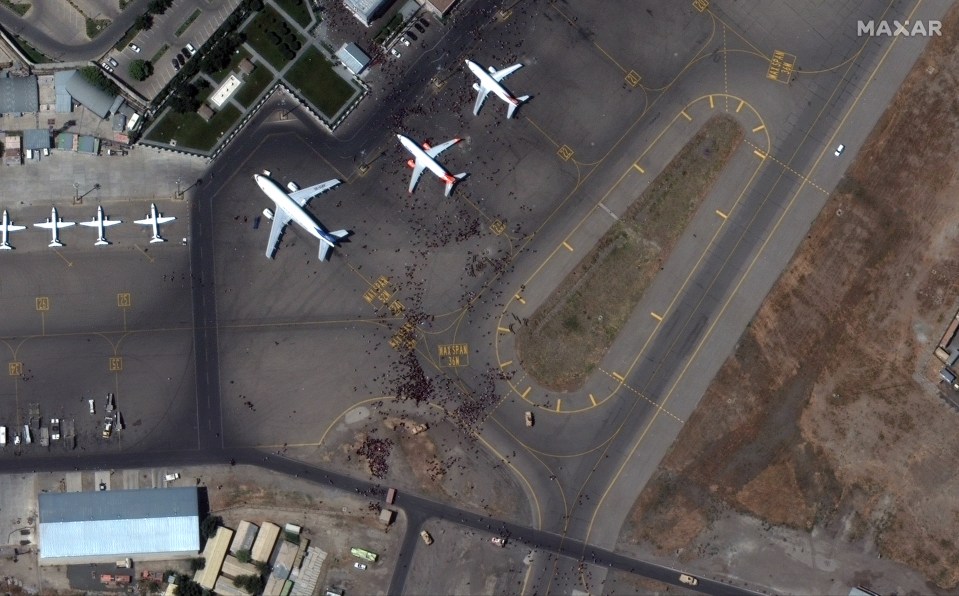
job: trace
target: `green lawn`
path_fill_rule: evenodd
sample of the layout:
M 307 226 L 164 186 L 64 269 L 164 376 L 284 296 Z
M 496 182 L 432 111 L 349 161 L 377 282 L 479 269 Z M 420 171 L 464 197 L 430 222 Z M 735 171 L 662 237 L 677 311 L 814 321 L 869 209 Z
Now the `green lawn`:
M 166 53 L 169 49 L 169 44 L 164 44 L 152 57 L 150 61 L 155 65 L 159 63 L 158 62 L 165 52 Z
M 44 54 L 35 48 L 25 40 L 19 36 L 15 36 L 15 39 L 18 46 L 24 53 L 31 62 L 36 63 L 48 63 L 53 61 Z
M 256 69 L 247 77 L 243 84 L 237 91 L 234 97 L 244 106 L 249 107 L 274 79 L 273 73 L 263 66 L 259 64 Z
M 246 29 L 247 43 L 274 67 L 280 69 L 296 56 L 303 44 L 303 38 L 295 32 L 286 19 L 270 6 L 266 6 L 249 25 Z
M 291 17 L 301 26 L 305 28 L 311 23 L 312 19 L 305 0 L 276 0 L 276 4 Z
M 236 70 L 240 62 L 245 58 L 251 58 L 250 52 L 241 47 L 234 53 L 229 64 L 225 68 L 213 73 L 208 73 L 211 77 L 218 82 L 222 82 L 232 72 Z
M 110 25 L 112 21 L 108 19 L 98 19 L 86 18 L 86 32 L 89 39 L 91 40 L 95 39 L 98 35 Z
M 296 63 L 292 66 L 285 77 L 291 87 L 298 90 L 303 96 L 324 114 L 331 118 L 356 94 L 357 90 L 334 71 L 331 64 L 316 47 L 310 47 Z
M 2 0 L 3 4 L 5 5 L 15 12 L 20 16 L 24 16 L 31 7 L 31 3 L 21 2 L 14 2 L 11 0 Z
M 207 124 L 197 113 L 181 114 L 168 110 L 166 114 L 149 132 L 146 138 L 153 141 L 167 143 L 172 139 L 176 139 L 178 148 L 189 149 L 195 149 L 206 152 L 215 147 L 220 138 L 241 116 L 240 110 L 230 104 L 215 114 Z

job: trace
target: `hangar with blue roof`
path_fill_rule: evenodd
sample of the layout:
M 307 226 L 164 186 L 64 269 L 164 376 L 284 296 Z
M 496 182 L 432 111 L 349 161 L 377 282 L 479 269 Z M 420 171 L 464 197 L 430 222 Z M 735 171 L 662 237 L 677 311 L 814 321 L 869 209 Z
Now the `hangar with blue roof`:
M 200 547 L 198 490 L 194 487 L 177 488 L 55 493 L 39 494 L 39 561 L 41 565 L 110 562 L 127 556 L 136 560 L 162 560 L 197 557 Z

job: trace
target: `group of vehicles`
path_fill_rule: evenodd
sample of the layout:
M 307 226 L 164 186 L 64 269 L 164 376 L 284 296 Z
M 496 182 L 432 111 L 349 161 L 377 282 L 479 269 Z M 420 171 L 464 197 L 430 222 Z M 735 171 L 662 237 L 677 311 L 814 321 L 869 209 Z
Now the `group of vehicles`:
M 48 426 L 43 428 L 42 421 L 38 427 L 41 446 L 49 446 L 51 440 L 58 441 L 61 439 L 61 420 L 58 418 L 51 418 Z M 29 444 L 33 443 L 34 435 L 29 423 L 23 425 L 23 433 L 14 433 L 13 440 L 13 445 Z M 6 446 L 8 441 L 8 431 L 6 426 L 0 426 L 0 447 Z
M 118 431 L 124 428 L 122 416 L 119 410 L 116 410 L 115 401 L 115 397 L 113 393 L 108 393 L 106 398 L 105 409 L 108 415 L 104 417 L 104 427 L 101 433 L 102 438 L 109 439 L 112 435 L 115 428 Z M 95 400 L 91 398 L 88 401 L 91 415 L 96 415 Z
M 262 213 L 273 222 L 265 254 L 269 259 L 274 258 L 282 233 L 291 220 L 320 241 L 318 258 L 322 261 L 327 261 L 332 249 L 352 233 L 347 230 L 329 231 L 304 208 L 312 198 L 337 186 L 342 181 L 334 179 L 301 189 L 290 181 L 286 190 L 272 178 L 268 170 L 252 177 L 261 190 L 276 205 L 274 210 L 267 209 Z M 406 163 L 413 170 L 408 192 L 413 192 L 423 172 L 428 169 L 445 183 L 445 196 L 450 196 L 456 183 L 467 177 L 467 173 L 452 174 L 436 160 L 437 156 L 462 140 L 458 137 L 433 147 L 426 143 L 419 144 L 403 134 L 397 134 L 398 141 L 414 156 Z M 473 113 L 477 116 L 486 98 L 491 92 L 508 104 L 507 118 L 512 118 L 518 106 L 528 100 L 530 96 L 515 97 L 500 83 L 503 79 L 520 68 L 523 64 L 516 64 L 498 71 L 491 67 L 486 71 L 476 62 L 466 59 L 466 65 L 480 81 L 472 86 L 478 93 Z
M 425 34 L 426 30 L 425 28 L 430 26 L 429 21 L 421 16 L 418 20 L 413 22 L 400 37 L 398 41 L 400 43 L 407 47 L 411 46 L 411 41 L 417 41 L 418 37 L 413 31 L 414 27 L 420 34 Z M 395 46 L 390 51 L 391 55 L 397 58 L 401 58 L 401 55 Z
M 44 221 L 33 225 L 38 228 L 49 229 L 51 233 L 51 240 L 48 247 L 60 247 L 64 246 L 59 237 L 59 230 L 65 228 L 74 226 L 77 222 L 65 221 L 58 214 L 57 207 L 52 207 L 51 216 Z M 105 237 L 105 228 L 120 224 L 123 220 L 110 220 L 104 213 L 102 206 L 98 206 L 96 216 L 91 221 L 80 222 L 80 226 L 93 227 L 97 229 L 97 238 L 94 244 L 99 247 L 111 244 Z M 152 226 L 152 236 L 150 242 L 154 243 L 167 241 L 160 236 L 159 225 L 177 219 L 172 216 L 162 216 L 155 204 L 151 202 L 151 208 L 145 219 L 135 220 L 135 224 Z M 14 225 L 8 214 L 7 210 L 3 210 L 0 222 L 0 250 L 9 250 L 13 249 L 9 242 L 9 233 L 24 230 L 28 226 Z
M 197 51 L 191 43 L 187 43 L 185 47 L 175 55 L 171 62 L 174 69 L 176 71 L 183 67 L 188 60 L 195 55 Z

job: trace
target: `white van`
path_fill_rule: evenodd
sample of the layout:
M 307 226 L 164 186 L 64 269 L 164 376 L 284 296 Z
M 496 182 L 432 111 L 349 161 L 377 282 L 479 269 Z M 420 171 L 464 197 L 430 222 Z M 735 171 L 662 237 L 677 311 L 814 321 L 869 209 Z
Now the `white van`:
M 4 426 L 0 426 L 0 446 L 5 446 L 7 442 L 7 428 Z
M 25 424 L 24 427 L 24 431 L 23 438 L 24 436 L 24 441 L 27 445 L 32 443 L 32 438 L 30 429 L 29 424 Z
M 33 158 L 33 150 L 29 149 L 27 149 L 25 153 L 26 159 L 28 160 L 32 160 Z

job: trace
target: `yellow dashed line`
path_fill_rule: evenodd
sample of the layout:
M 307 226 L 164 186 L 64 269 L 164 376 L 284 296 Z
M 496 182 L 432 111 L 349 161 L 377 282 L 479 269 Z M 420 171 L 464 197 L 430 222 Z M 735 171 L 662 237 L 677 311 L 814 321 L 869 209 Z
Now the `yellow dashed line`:
M 659 405 L 657 403 L 650 399 L 642 393 L 631 387 L 627 383 L 622 383 L 621 387 L 624 387 L 631 392 L 640 397 L 662 412 L 676 420 L 682 424 L 684 421 L 680 418 Z M 623 380 L 617 373 L 610 373 L 602 369 L 598 369 L 604 373 L 617 379 Z
M 660 315 L 654 312 L 651 312 L 650 315 L 658 321 L 662 321 L 663 319 L 664 318 Z
M 527 396 L 531 391 L 532 387 L 530 386 L 526 388 L 526 389 L 521 395 L 521 397 L 525 399 Z
M 770 155 L 763 154 L 760 156 L 764 159 L 767 157 L 785 169 L 819 191 L 828 196 L 830 193 L 824 188 L 815 183 L 806 176 L 797 171 L 778 159 Z M 754 153 L 759 154 L 759 150 L 755 148 Z M 751 146 L 756 147 L 747 141 Z
M 694 119 L 684 111 L 682 111 L 679 113 L 689 121 L 691 121 Z
M 745 106 L 745 101 L 743 100 L 741 100 L 736 109 L 736 113 L 739 113 L 741 109 Z
M 727 214 L 726 214 L 721 211 L 717 209 L 715 212 L 719 216 L 724 220 L 728 218 Z
M 593 394 L 589 394 L 589 397 L 593 406 L 597 405 L 597 402 Z
M 505 368 L 512 364 L 513 361 L 511 359 L 500 364 L 500 369 Z
M 752 132 L 755 133 L 762 131 L 765 128 L 764 124 L 760 124 L 760 125 L 752 129 Z
M 555 411 L 557 412 L 561 412 L 561 404 L 562 400 L 561 399 L 557 399 L 557 402 Z
M 621 382 L 624 381 L 624 377 L 618 374 L 618 373 L 612 372 L 614 373 L 611 373 L 614 378 Z
M 645 173 L 645 170 L 637 164 L 635 163 L 634 162 L 633 167 L 641 173 Z
M 571 252 L 573 251 L 573 247 L 568 243 L 565 241 L 563 241 L 562 244 L 567 250 Z

